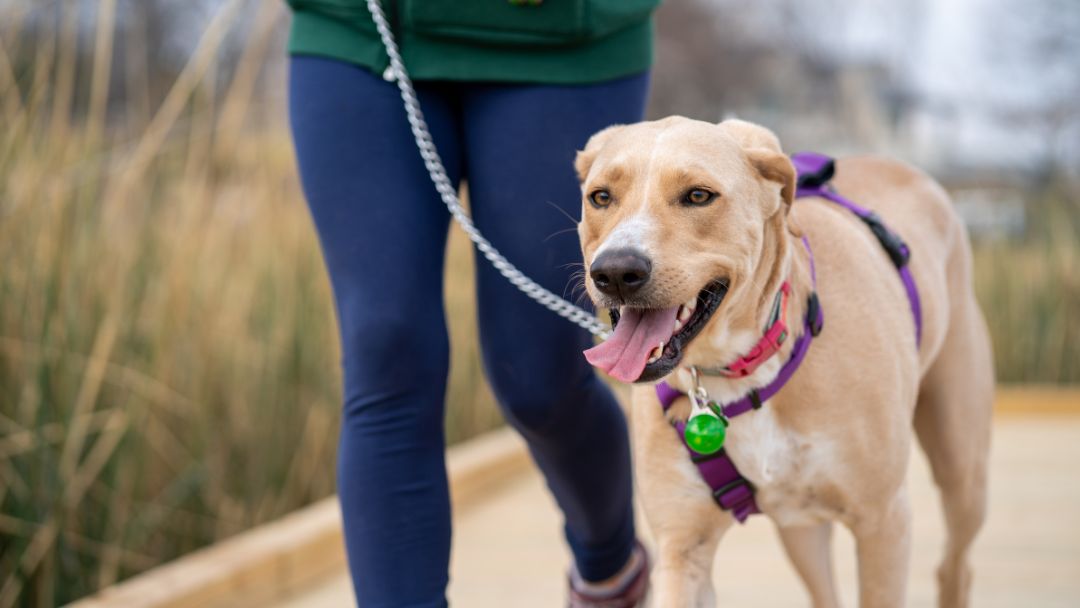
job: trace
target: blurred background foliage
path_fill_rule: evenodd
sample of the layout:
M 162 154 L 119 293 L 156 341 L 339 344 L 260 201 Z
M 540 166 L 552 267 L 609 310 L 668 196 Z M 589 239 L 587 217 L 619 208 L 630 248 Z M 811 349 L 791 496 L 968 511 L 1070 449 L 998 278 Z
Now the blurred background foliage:
M 0 606 L 54 606 L 333 493 L 340 376 L 332 306 L 317 244 L 298 186 L 284 114 L 286 13 L 280 3 L 254 0 L 0 0 Z M 1080 106 L 1080 9 L 1072 0 L 912 2 L 670 1 L 660 11 L 651 116 L 679 113 L 711 121 L 733 113 L 776 129 L 789 149 L 886 153 L 918 163 L 945 183 L 973 232 L 977 267 L 976 286 L 993 334 L 1001 382 L 1077 383 L 1080 379 Z M 476 351 L 471 250 L 455 229 L 449 248 L 446 294 L 453 347 L 447 427 L 451 442 L 500 424 Z

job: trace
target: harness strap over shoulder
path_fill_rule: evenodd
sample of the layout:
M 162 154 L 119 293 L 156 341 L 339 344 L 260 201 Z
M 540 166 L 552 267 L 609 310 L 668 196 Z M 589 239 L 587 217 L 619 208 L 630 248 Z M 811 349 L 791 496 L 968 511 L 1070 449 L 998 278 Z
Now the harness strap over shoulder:
M 921 344 L 922 321 L 921 304 L 916 284 L 909 268 L 910 248 L 897 234 L 886 227 L 877 214 L 837 193 L 829 183 L 835 173 L 835 162 L 832 158 L 822 154 L 811 152 L 794 153 L 791 158 L 798 175 L 796 197 L 817 196 L 831 201 L 850 211 L 865 223 L 880 243 L 897 269 L 905 288 L 914 319 L 916 332 L 916 343 Z

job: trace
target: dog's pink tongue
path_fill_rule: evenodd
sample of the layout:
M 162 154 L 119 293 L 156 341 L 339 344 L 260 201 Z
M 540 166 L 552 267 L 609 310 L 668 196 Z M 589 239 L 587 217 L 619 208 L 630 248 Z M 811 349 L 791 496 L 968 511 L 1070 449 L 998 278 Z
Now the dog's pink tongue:
M 645 367 L 652 350 L 662 342 L 667 342 L 673 334 L 676 315 L 678 310 L 678 306 L 666 309 L 640 309 L 624 308 L 612 335 L 602 343 L 584 352 L 586 359 L 593 365 L 623 382 L 632 382 L 638 379 Z

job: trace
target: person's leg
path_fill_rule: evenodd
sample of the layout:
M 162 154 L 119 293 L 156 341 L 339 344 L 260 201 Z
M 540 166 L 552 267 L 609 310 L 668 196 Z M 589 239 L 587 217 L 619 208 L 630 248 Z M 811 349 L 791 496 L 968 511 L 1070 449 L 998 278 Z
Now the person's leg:
M 591 346 L 590 335 L 524 296 L 484 260 L 477 260 L 479 314 L 482 346 L 488 377 L 509 421 L 523 434 L 565 516 L 566 534 L 579 572 L 586 581 L 601 581 L 613 575 L 627 563 L 635 541 L 628 439 L 625 420 L 616 400 L 586 362 L 581 351 Z M 649 78 L 644 74 L 600 84 L 581 86 L 532 86 L 486 85 L 467 88 L 463 94 L 464 139 L 470 198 L 476 225 L 511 262 L 550 291 L 577 297 L 573 282 L 580 279 L 580 251 L 575 228 L 582 198 L 573 168 L 574 152 L 583 147 L 591 134 L 611 124 L 633 122 L 642 119 Z
M 399 606 L 445 606 L 450 540 L 450 509 L 444 460 L 443 407 L 449 352 L 442 302 L 443 265 L 448 216 L 432 186 L 414 144 L 396 87 L 363 69 L 327 59 L 296 56 L 290 64 L 290 117 L 303 187 L 319 236 L 334 291 L 342 348 L 344 406 L 338 459 L 338 484 L 349 564 L 358 602 L 365 608 Z M 420 87 L 420 97 L 429 125 L 451 178 L 456 182 L 460 172 L 456 110 L 439 89 Z

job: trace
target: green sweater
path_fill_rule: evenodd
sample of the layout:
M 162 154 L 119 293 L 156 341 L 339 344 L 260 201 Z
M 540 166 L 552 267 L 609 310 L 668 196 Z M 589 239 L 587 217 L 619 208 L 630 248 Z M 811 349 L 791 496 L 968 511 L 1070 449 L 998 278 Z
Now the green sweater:
M 652 61 L 652 34 L 651 13 L 661 0 L 490 0 L 381 0 L 410 74 L 416 80 L 462 80 L 572 84 L 604 81 L 644 71 Z M 364 66 L 380 75 L 389 64 L 364 0 L 286 0 L 294 11 L 288 50 L 294 54 L 325 56 Z

